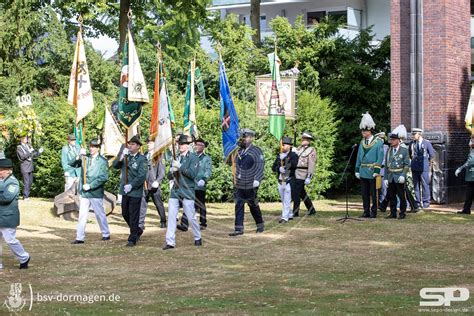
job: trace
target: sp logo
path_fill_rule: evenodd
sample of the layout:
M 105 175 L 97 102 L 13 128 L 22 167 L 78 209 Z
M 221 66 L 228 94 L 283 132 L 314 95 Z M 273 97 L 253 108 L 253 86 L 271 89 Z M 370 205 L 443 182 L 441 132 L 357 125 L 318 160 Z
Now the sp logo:
M 451 302 L 458 302 L 467 301 L 470 296 L 469 290 L 466 288 L 424 288 L 419 291 L 420 297 L 424 300 L 420 301 L 420 306 L 431 306 L 429 307 L 438 306 L 451 306 Z

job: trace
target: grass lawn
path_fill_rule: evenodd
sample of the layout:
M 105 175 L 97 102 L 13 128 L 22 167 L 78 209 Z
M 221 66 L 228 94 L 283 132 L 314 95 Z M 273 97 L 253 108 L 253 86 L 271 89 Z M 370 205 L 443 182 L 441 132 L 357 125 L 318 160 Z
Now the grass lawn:
M 29 270 L 18 270 L 18 263 L 4 244 L 3 257 L 4 270 L 0 272 L 0 314 L 9 313 L 6 307 L 1 305 L 9 297 L 10 283 L 23 283 L 22 298 L 27 300 L 21 314 L 63 314 L 82 315 L 178 313 L 267 314 L 419 314 L 420 290 L 425 287 L 467 287 L 472 297 L 466 302 L 453 302 L 451 307 L 437 307 L 435 312 L 442 312 L 446 308 L 467 310 L 470 314 L 474 313 L 474 217 L 438 212 L 426 212 L 422 214 L 409 214 L 406 220 L 387 220 L 384 214 L 375 220 L 351 221 L 341 224 L 335 220 L 343 215 L 344 204 L 334 200 L 317 201 L 318 216 L 298 218 L 285 225 L 278 224 L 280 204 L 261 204 L 267 228 L 263 234 L 256 234 L 254 221 L 246 208 L 246 235 L 231 239 L 227 235 L 233 228 L 233 204 L 209 204 L 209 228 L 203 232 L 203 247 L 194 247 L 191 232 L 177 232 L 177 248 L 167 252 L 160 250 L 164 243 L 165 229 L 159 229 L 158 214 L 150 202 L 146 229 L 139 246 L 126 249 L 127 227 L 121 217 L 119 208 L 109 218 L 112 237 L 111 242 L 102 242 L 98 227 L 92 214 L 87 229 L 86 245 L 70 245 L 75 236 L 75 223 L 61 220 L 52 214 L 52 200 L 33 199 L 26 202 L 20 200 L 21 220 L 18 237 L 32 257 Z M 67 295 L 100 295 L 120 297 L 119 302 L 40 302 L 37 298 L 56 294 Z M 351 215 L 358 216 L 360 212 L 356 207 L 359 199 L 351 199 Z M 32 309 L 29 313 L 30 283 L 33 293 Z

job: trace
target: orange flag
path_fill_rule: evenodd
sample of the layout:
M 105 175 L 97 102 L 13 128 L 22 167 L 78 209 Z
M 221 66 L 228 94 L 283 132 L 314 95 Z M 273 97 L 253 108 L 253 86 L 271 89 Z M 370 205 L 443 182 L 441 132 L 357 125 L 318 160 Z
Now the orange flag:
M 153 101 L 151 118 L 150 127 L 150 132 L 149 134 L 151 138 L 155 138 L 157 134 L 158 130 L 159 120 L 159 116 L 160 88 L 160 77 L 159 70 L 160 72 L 159 66 L 156 72 L 154 88 L 154 97 Z

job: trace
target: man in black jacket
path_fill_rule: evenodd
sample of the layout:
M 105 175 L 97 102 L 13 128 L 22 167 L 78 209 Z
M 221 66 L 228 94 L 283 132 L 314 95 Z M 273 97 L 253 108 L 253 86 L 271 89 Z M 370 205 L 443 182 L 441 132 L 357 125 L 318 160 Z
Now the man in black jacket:
M 20 167 L 24 184 L 23 193 L 23 199 L 28 200 L 33 179 L 34 164 L 33 163 L 34 159 L 38 157 L 43 151 L 42 147 L 37 150 L 34 149 L 29 142 L 28 136 L 25 136 L 20 139 L 20 143 L 17 147 L 17 155 L 20 162 Z

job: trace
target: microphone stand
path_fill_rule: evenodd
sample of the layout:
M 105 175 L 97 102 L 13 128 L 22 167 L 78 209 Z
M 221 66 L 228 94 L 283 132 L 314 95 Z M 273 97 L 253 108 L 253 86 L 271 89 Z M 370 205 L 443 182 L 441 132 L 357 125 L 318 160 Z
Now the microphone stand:
M 348 205 L 348 187 L 347 174 L 346 174 L 349 164 L 350 163 L 357 144 L 352 145 L 352 150 L 342 175 L 342 178 L 345 178 L 345 188 L 346 208 L 346 212 L 345 216 L 336 220 L 337 221 L 341 221 L 339 222 L 344 223 L 348 220 L 362 221 L 360 219 L 352 217 L 349 216 Z

